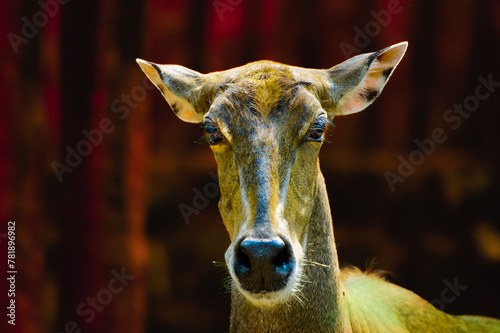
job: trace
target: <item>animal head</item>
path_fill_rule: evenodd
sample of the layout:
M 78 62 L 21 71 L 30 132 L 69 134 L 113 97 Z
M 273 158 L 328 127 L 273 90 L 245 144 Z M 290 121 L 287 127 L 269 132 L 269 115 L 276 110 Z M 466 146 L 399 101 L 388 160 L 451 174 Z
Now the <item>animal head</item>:
M 203 124 L 207 134 L 201 139 L 210 145 L 218 166 L 221 196 L 219 207 L 222 218 L 231 239 L 225 258 L 235 286 L 253 304 L 264 306 L 286 301 L 299 286 L 306 253 L 308 227 L 315 204 L 318 184 L 322 181 L 318 160 L 318 153 L 335 116 L 359 112 L 372 103 L 379 94 L 404 54 L 407 46 L 406 41 L 373 53 L 358 55 L 326 70 L 300 68 L 269 61 L 259 61 L 225 71 L 202 74 L 179 65 L 161 65 L 138 59 L 138 63 L 149 78 L 159 89 L 177 116 L 187 122 Z

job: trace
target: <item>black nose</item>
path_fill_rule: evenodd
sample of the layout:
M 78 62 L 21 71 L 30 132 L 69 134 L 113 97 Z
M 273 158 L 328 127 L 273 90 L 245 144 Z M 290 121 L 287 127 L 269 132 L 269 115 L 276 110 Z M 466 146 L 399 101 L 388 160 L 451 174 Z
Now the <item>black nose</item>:
M 255 293 L 273 291 L 277 291 L 285 287 L 288 279 L 294 268 L 294 261 L 290 246 L 281 238 L 276 236 L 271 238 L 258 238 L 248 237 L 243 240 L 236 249 L 236 255 L 234 263 L 234 270 L 242 288 L 248 291 Z

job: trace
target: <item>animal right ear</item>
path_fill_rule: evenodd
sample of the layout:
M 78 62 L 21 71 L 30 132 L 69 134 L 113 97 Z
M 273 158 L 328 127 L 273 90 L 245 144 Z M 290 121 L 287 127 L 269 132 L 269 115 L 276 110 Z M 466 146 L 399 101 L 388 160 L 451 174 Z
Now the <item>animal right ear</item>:
M 203 85 L 204 85 L 204 75 L 200 73 L 179 65 L 162 65 L 140 59 L 135 59 L 143 71 L 161 92 L 168 103 L 176 115 L 184 121 L 192 123 L 198 123 L 203 121 L 203 117 L 206 111 L 204 106 L 199 103 Z

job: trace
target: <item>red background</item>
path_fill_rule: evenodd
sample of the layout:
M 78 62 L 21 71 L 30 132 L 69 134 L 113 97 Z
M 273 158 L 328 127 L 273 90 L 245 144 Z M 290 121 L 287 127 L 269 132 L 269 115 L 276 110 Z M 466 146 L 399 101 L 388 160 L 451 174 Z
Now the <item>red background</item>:
M 159 63 L 180 64 L 202 72 L 226 69 L 263 58 L 305 67 L 327 68 L 347 59 L 340 45 L 350 45 L 362 52 L 374 51 L 401 41 L 409 40 L 409 49 L 380 97 L 366 112 L 334 120 L 337 129 L 320 154 L 330 196 L 341 265 L 365 266 L 365 261 L 376 258 L 376 267 L 391 272 L 390 279 L 431 301 L 441 299 L 446 280 L 468 286 L 444 309 L 451 314 L 471 313 L 500 317 L 500 219 L 499 90 L 492 93 L 455 131 L 443 119 L 444 112 L 474 95 L 479 75 L 500 82 L 500 3 L 494 0 L 432 1 L 359 0 L 351 1 L 247 1 L 73 0 L 60 5 L 54 0 L 51 14 L 27 40 L 14 46 L 8 36 L 23 36 L 24 16 L 31 24 L 43 9 L 39 2 L 3 0 L 0 5 L 0 233 L 6 233 L 8 220 L 16 220 L 16 284 L 17 326 L 6 324 L 7 285 L 2 277 L 0 332 L 63 332 L 66 324 L 74 320 L 82 332 L 227 332 L 230 298 L 223 290 L 224 269 L 211 261 L 222 262 L 229 240 L 217 209 L 217 199 L 210 199 L 208 206 L 186 224 L 179 210 L 179 204 L 193 206 L 194 188 L 203 191 L 216 167 L 209 148 L 192 144 L 202 133 L 198 126 L 178 121 L 156 89 L 139 95 L 144 76 L 135 62 L 136 56 Z M 429 138 L 435 128 L 443 128 L 448 138 L 392 192 L 383 176 L 386 171 L 397 172 L 400 155 L 406 159 L 417 147 L 414 141 Z M 86 138 L 81 131 L 97 129 L 102 119 L 109 118 L 114 127 L 60 183 L 53 169 L 54 160 L 65 164 L 66 145 L 74 149 Z M 79 304 L 107 289 L 114 271 L 123 271 L 136 277 L 87 323 L 76 311 Z M 398 10 L 382 25 L 374 18 L 393 6 Z M 6 270 L 6 240 L 0 237 L 2 276 Z M 369 33 L 363 46 L 358 31 Z

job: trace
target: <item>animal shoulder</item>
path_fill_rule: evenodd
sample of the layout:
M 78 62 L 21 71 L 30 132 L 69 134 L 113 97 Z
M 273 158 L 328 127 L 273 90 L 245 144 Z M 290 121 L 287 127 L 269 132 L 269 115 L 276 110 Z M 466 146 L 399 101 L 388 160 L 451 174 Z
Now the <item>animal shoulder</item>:
M 386 281 L 379 275 L 371 273 L 364 273 L 358 270 L 347 269 L 343 273 L 343 284 L 345 291 L 345 299 L 350 322 L 353 332 L 399 332 L 424 332 L 428 333 L 459 332 L 500 332 L 497 320 L 479 316 L 453 316 L 438 310 L 431 304 L 413 292 Z

